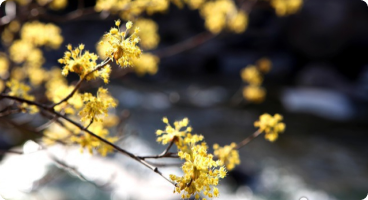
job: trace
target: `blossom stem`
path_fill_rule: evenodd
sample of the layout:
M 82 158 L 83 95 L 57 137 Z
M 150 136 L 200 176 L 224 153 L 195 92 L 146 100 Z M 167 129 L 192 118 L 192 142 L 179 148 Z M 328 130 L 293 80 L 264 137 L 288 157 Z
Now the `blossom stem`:
M 246 138 L 244 140 L 237 144 L 237 147 L 236 145 L 235 149 L 239 149 L 243 147 L 249 143 L 254 139 L 259 136 L 262 132 L 259 130 L 257 130 L 257 131 L 253 133 L 253 134 Z

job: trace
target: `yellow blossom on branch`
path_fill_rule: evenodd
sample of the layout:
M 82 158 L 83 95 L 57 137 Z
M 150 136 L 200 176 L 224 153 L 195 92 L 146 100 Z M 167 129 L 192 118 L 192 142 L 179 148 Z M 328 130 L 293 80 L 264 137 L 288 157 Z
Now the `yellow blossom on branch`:
M 213 161 L 213 155 L 207 153 L 207 146 L 205 142 L 202 142 L 202 144 L 197 144 L 193 143 L 188 146 L 188 151 L 179 151 L 178 153 L 179 157 L 185 161 L 182 168 L 184 175 L 180 177 L 172 174 L 170 176 L 171 180 L 172 180 L 176 183 L 175 192 L 182 193 L 181 197 L 184 199 L 189 198 L 194 195 L 196 199 L 199 199 L 199 195 L 201 192 L 210 198 L 217 197 L 219 196 L 219 192 L 217 186 L 220 178 L 224 178 L 227 174 L 225 167 L 221 166 L 221 161 Z
M 238 150 L 235 149 L 237 145 L 234 143 L 229 144 L 231 145 L 225 145 L 224 147 L 220 147 L 218 144 L 214 144 L 213 147 L 214 151 L 214 155 L 221 161 L 221 164 L 226 166 L 226 169 L 230 171 L 235 168 L 235 166 L 240 164 L 239 154 Z
M 251 85 L 260 85 L 262 83 L 263 79 L 262 75 L 256 67 L 252 65 L 245 67 L 241 72 L 241 76 L 243 80 Z
M 303 0 L 271 0 L 271 6 L 274 7 L 275 10 L 277 15 L 279 16 L 283 16 L 287 15 L 294 14 L 299 11 L 303 3 Z
M 50 23 L 46 24 L 36 21 L 32 21 L 34 22 L 28 22 L 23 25 L 21 32 L 21 37 L 22 39 L 31 43 L 36 46 L 45 46 L 50 47 L 57 50 L 63 41 L 63 37 L 61 35 L 61 29 L 57 26 Z
M 29 42 L 24 40 L 17 40 L 13 42 L 9 49 L 10 57 L 10 59 L 17 63 L 21 63 L 27 60 L 29 56 L 30 52 L 31 52 L 34 50 L 34 46 Z
M 150 19 L 139 18 L 135 23 L 134 27 L 139 27 L 140 31 L 139 31 L 138 35 L 140 38 L 141 39 L 140 44 L 144 49 L 148 50 L 156 48 L 160 40 L 160 36 L 158 34 L 158 26 L 156 22 Z
M 157 142 L 164 144 L 166 144 L 174 140 L 179 149 L 183 144 L 183 139 L 186 135 L 192 131 L 192 129 L 190 126 L 188 127 L 189 122 L 188 118 L 184 118 L 183 120 L 174 122 L 174 127 L 172 127 L 169 123 L 168 119 L 165 116 L 162 121 L 166 124 L 167 124 L 165 130 L 157 130 L 156 133 L 157 137 L 158 135 Z
M 170 179 L 176 183 L 174 192 L 181 193 L 182 199 L 189 198 L 193 195 L 198 199 L 201 192 L 210 198 L 217 197 L 219 196 L 219 192 L 217 186 L 220 178 L 224 178 L 227 172 L 225 168 L 219 160 L 217 161 L 213 160 L 213 155 L 207 153 L 208 146 L 205 142 L 201 142 L 205 138 L 201 135 L 191 134 L 192 128 L 188 126 L 189 122 L 188 118 L 184 118 L 183 120 L 174 122 L 174 128 L 170 125 L 168 120 L 165 116 L 162 121 L 167 124 L 165 130 L 157 130 L 156 134 L 158 137 L 157 141 L 166 144 L 169 142 L 174 141 L 178 148 L 179 149 L 178 156 L 185 161 L 182 167 L 184 174 L 182 177 L 170 174 Z
M 254 124 L 255 127 L 259 127 L 259 131 L 261 132 L 265 132 L 265 138 L 270 141 L 272 142 L 276 140 L 278 138 L 278 134 L 284 132 L 285 128 L 285 124 L 282 122 L 281 122 L 283 118 L 280 114 L 276 114 L 273 116 L 267 113 L 261 115 L 258 122 L 257 120 Z
M 185 0 L 185 1 L 191 10 L 192 9 L 197 9 L 201 7 L 206 1 L 207 0 Z
M 68 2 L 68 0 L 37 0 L 37 2 L 39 5 L 44 6 L 44 5 L 49 4 L 49 8 L 53 10 L 59 10 L 63 9 L 67 6 Z
M 85 93 L 82 95 L 82 99 L 85 104 L 83 108 L 79 113 L 82 122 L 89 122 L 92 120 L 98 122 L 102 122 L 103 120 L 103 116 L 108 116 L 108 110 L 109 108 L 113 108 L 117 106 L 117 101 L 109 95 L 107 89 L 101 88 L 99 88 L 96 96 L 94 96 L 90 93 Z
M 143 53 L 139 59 L 133 59 L 134 71 L 140 76 L 147 74 L 145 73 L 152 75 L 156 74 L 158 70 L 158 65 L 160 60 L 159 57 L 149 53 Z
M 139 58 L 142 52 L 140 48 L 137 45 L 140 40 L 138 36 L 139 28 L 137 27 L 135 28 L 133 33 L 128 37 L 129 32 L 133 25 L 130 21 L 126 23 L 126 30 L 121 32 L 119 29 L 120 27 L 120 20 L 115 22 L 116 27 L 111 29 L 109 32 L 104 35 L 104 39 L 100 41 L 100 44 L 107 43 L 109 44 L 105 51 L 105 56 L 114 59 L 119 66 L 123 67 L 132 66 L 132 59 Z
M 243 97 L 250 102 L 256 103 L 260 103 L 264 101 L 266 94 L 266 92 L 264 88 L 259 86 L 248 85 L 243 88 Z
M 65 52 L 64 57 L 58 60 L 60 64 L 64 64 L 64 69 L 63 67 L 62 73 L 64 76 L 68 76 L 69 71 L 77 73 L 81 79 L 85 77 L 87 81 L 88 80 L 95 79 L 100 76 L 106 84 L 108 81 L 111 70 L 110 65 L 105 65 L 101 70 L 96 70 L 97 66 L 96 61 L 99 58 L 96 54 L 86 51 L 82 54 L 85 45 L 81 44 L 73 50 L 71 45 L 68 45 L 67 47 L 69 51 Z
M 201 14 L 205 20 L 205 25 L 208 30 L 216 34 L 228 27 L 232 31 L 236 33 L 240 33 L 244 32 L 246 28 L 248 23 L 248 19 L 247 14 L 237 9 L 236 5 L 235 5 L 234 1 L 222 0 L 216 0 L 214 1 L 207 1 L 200 9 Z

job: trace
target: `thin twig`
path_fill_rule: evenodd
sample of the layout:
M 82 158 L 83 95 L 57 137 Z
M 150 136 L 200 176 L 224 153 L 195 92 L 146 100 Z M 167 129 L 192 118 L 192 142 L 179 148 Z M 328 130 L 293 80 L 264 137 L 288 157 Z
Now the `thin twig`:
M 174 153 L 168 152 L 174 143 L 174 139 L 173 139 L 168 146 L 161 154 L 152 156 L 140 156 L 139 158 L 143 160 L 146 159 L 151 158 L 155 159 L 162 158 L 178 158 L 177 153 Z
M 183 163 L 159 163 L 147 161 L 148 163 L 154 166 L 159 167 L 179 167 L 183 165 Z
M 86 127 L 85 129 L 87 130 L 92 124 L 94 122 L 94 118 L 92 118 L 90 122 Z
M 188 39 L 183 41 L 176 44 L 160 50 L 155 51 L 157 52 L 152 52 L 156 55 L 161 58 L 166 57 L 172 56 L 185 51 L 191 49 L 200 45 L 203 44 L 216 36 L 216 35 L 213 34 L 209 32 L 202 32 Z
M 8 110 L 4 112 L 0 113 L 0 117 L 2 117 L 17 113 L 20 113 L 21 111 L 21 109 L 15 109 L 11 110 Z
M 39 132 L 42 131 L 48 127 L 53 123 L 56 121 L 57 121 L 58 118 L 57 117 L 53 117 L 52 119 L 41 125 L 35 129 L 38 133 Z
M 257 130 L 257 131 L 253 133 L 253 134 L 246 138 L 244 140 L 237 144 L 237 147 L 236 145 L 235 149 L 239 149 L 243 147 L 249 143 L 255 138 L 259 136 L 262 132 L 259 130 Z

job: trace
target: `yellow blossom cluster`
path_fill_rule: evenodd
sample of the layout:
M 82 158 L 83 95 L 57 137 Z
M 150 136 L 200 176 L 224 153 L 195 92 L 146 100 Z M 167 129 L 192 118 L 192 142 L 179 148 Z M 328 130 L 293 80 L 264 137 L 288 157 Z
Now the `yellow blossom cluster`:
M 85 93 L 81 96 L 84 103 L 85 104 L 83 108 L 79 113 L 82 122 L 89 122 L 92 120 L 98 122 L 102 122 L 103 120 L 103 116 L 107 116 L 108 114 L 108 110 L 109 108 L 113 108 L 117 106 L 117 101 L 109 95 L 107 89 L 101 88 L 99 88 L 96 96 L 94 96 L 90 93 Z
M 283 118 L 280 114 L 276 114 L 273 116 L 267 113 L 261 115 L 258 122 L 257 120 L 254 124 L 255 127 L 259 127 L 259 131 L 261 132 L 265 132 L 265 138 L 270 141 L 272 142 L 276 140 L 278 138 L 278 134 L 284 132 L 285 128 L 285 124 L 282 122 L 281 122 Z
M 43 56 L 43 52 L 41 51 L 40 47 L 44 46 L 52 48 L 57 49 L 63 41 L 60 28 L 52 24 L 46 24 L 36 21 L 28 22 L 24 24 L 20 31 L 20 39 L 14 41 L 9 48 L 9 57 L 14 63 L 23 65 L 13 67 L 10 74 L 12 78 L 22 81 L 26 78 L 28 78 L 30 83 L 34 86 L 38 86 L 47 79 L 47 71 L 41 66 L 44 64 L 45 60 Z M 14 21 L 9 24 L 8 28 L 14 31 L 19 30 L 20 25 L 18 21 Z
M 72 44 L 71 46 L 70 43 L 67 47 L 68 51 L 64 52 L 64 57 L 59 59 L 58 61 L 60 64 L 64 64 L 64 67 L 62 73 L 65 77 L 66 76 L 70 73 L 68 71 L 77 73 L 80 77 L 81 79 L 88 75 L 86 78 L 88 80 L 94 79 L 98 76 L 98 72 L 96 71 L 92 72 L 96 67 L 97 64 L 96 61 L 99 57 L 97 55 L 88 51 L 85 51 L 82 55 L 82 53 L 84 49 L 84 44 L 81 44 L 73 50 Z
M 188 126 L 189 121 L 186 117 L 183 120 L 174 122 L 174 128 L 170 125 L 167 118 L 163 118 L 163 122 L 167 124 L 165 130 L 157 130 L 156 134 L 158 137 L 157 141 L 163 144 L 174 141 L 179 150 L 178 152 L 178 156 L 185 161 L 182 167 L 184 174 L 183 176 L 178 176 L 171 174 L 170 178 L 176 183 L 175 192 L 180 193 L 182 198 L 189 198 L 193 195 L 198 200 L 201 192 L 210 198 L 217 197 L 219 196 L 219 192 L 217 186 L 220 178 L 224 178 L 227 172 L 221 161 L 215 161 L 213 155 L 207 153 L 208 145 L 204 142 L 200 142 L 205 138 L 201 135 L 191 134 L 192 128 Z
M 225 145 L 224 147 L 220 147 L 218 144 L 214 144 L 213 147 L 214 151 L 214 155 L 221 161 L 221 164 L 226 166 L 226 169 L 230 171 L 235 168 L 235 166 L 240 164 L 239 153 L 237 149 L 235 148 L 237 147 L 236 143 L 232 143 L 229 145 Z
M 211 32 L 216 34 L 226 29 L 236 33 L 241 33 L 246 30 L 248 23 L 248 15 L 243 11 L 238 8 L 233 0 L 97 0 L 95 7 L 95 11 L 108 11 L 114 13 L 114 14 L 119 13 L 122 18 L 126 20 L 131 20 L 145 12 L 150 15 L 154 13 L 166 11 L 169 7 L 170 1 L 178 7 L 182 9 L 183 4 L 187 4 L 191 9 L 198 9 L 205 21 L 205 27 Z
M 172 141 L 176 142 L 175 143 L 179 148 L 183 146 L 183 139 L 186 135 L 192 131 L 192 129 L 190 126 L 188 127 L 189 122 L 188 118 L 184 118 L 183 120 L 174 122 L 174 127 L 171 126 L 167 118 L 165 117 L 164 116 L 163 121 L 166 125 L 165 130 L 157 130 L 156 133 L 157 137 L 158 135 L 157 142 L 163 143 L 162 144 L 164 145 Z
M 243 69 L 242 69 L 241 73 L 241 77 L 244 82 L 249 84 L 243 88 L 243 97 L 249 101 L 255 103 L 259 103 L 263 102 L 266 94 L 266 90 L 262 87 L 261 86 L 263 79 L 264 74 L 270 71 L 272 64 L 270 60 L 266 58 L 262 58 L 258 60 L 256 65 L 249 65 Z
M 59 10 L 63 9 L 67 6 L 68 2 L 68 0 L 37 0 L 36 2 L 41 6 L 49 5 L 48 6 L 49 8 L 53 10 Z M 33 1 L 29 0 L 12 0 L 14 1 L 20 5 L 23 6 L 25 6 L 31 3 Z
M 205 20 L 205 25 L 207 29 L 213 33 L 217 34 L 224 29 L 227 28 L 233 32 L 240 33 L 244 32 L 248 24 L 248 17 L 245 12 L 238 9 L 233 1 L 227 0 L 216 0 L 214 1 L 208 1 L 203 4 L 199 9 L 201 14 Z M 193 0 L 190 2 L 194 2 Z
M 60 63 L 65 65 L 62 72 L 63 75 L 66 76 L 68 75 L 69 71 L 77 73 L 81 79 L 86 77 L 86 80 L 90 80 L 95 79 L 99 77 L 103 79 L 105 83 L 108 83 L 111 71 L 110 65 L 106 65 L 101 68 L 97 70 L 98 67 L 95 61 L 99 58 L 96 54 L 86 51 L 82 54 L 85 45 L 81 44 L 73 50 L 71 45 L 68 45 L 67 48 L 69 51 L 65 52 L 64 57 L 58 60 Z
M 122 67 L 133 66 L 132 59 L 140 57 L 142 51 L 137 45 L 140 40 L 138 36 L 139 28 L 137 27 L 135 28 L 133 33 L 128 37 L 129 31 L 134 24 L 130 21 L 126 23 L 126 30 L 121 32 L 120 30 L 120 19 L 115 22 L 116 27 L 111 29 L 108 33 L 105 34 L 103 40 L 100 41 L 100 45 L 104 45 L 104 43 L 109 44 L 105 46 L 105 53 L 104 51 L 105 56 L 110 58 L 115 59 L 116 63 Z
M 28 100 L 32 101 L 36 98 L 32 95 L 28 94 L 31 88 L 29 86 L 14 79 L 10 79 L 12 80 L 6 82 L 6 86 L 11 90 L 8 93 L 8 95 L 22 98 Z M 21 107 L 25 109 L 28 109 L 31 114 L 37 113 L 38 112 L 38 108 L 37 107 L 33 105 L 29 105 L 25 103 L 23 103 Z
M 49 47 L 53 49 L 58 49 L 62 43 L 63 41 L 63 37 L 59 34 L 61 33 L 61 29 L 57 26 L 51 23 L 45 24 L 38 21 L 32 21 L 34 22 L 29 22 L 24 24 L 20 33 L 22 39 L 31 43 L 35 46 L 44 46 Z
M 139 59 L 133 59 L 134 71 L 140 76 L 147 74 L 153 75 L 157 73 L 158 69 L 158 66 L 160 59 L 156 56 L 152 54 L 148 53 L 143 53 L 140 57 Z
M 145 12 L 150 15 L 157 12 L 161 12 L 165 11 L 169 8 L 170 0 L 97 0 L 95 7 L 95 10 L 99 12 L 104 11 L 108 11 L 115 14 L 119 13 L 122 18 L 125 19 L 131 19 Z
M 270 0 L 271 6 L 275 9 L 276 13 L 278 16 L 282 16 L 294 14 L 299 11 L 302 6 L 303 2 L 303 0 Z
M 45 4 L 50 4 L 48 5 L 50 9 L 55 10 L 59 10 L 63 9 L 67 6 L 68 2 L 68 0 L 37 0 L 37 3 L 42 6 L 47 5 Z
M 140 18 L 134 22 L 134 27 L 139 27 L 140 30 L 138 34 L 139 38 L 141 39 L 140 44 L 144 50 L 145 49 L 148 50 L 156 48 L 160 40 L 160 38 L 158 34 L 158 26 L 154 20 L 149 19 Z
M 201 7 L 207 0 L 184 0 L 189 7 L 189 8 L 193 9 L 197 9 Z

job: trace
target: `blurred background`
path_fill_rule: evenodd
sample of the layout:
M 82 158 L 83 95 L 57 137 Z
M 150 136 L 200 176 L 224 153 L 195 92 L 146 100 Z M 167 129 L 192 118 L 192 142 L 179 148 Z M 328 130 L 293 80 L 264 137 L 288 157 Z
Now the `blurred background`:
M 125 119 L 123 125 L 119 127 L 124 130 L 124 138 L 118 145 L 140 155 L 158 154 L 166 148 L 156 142 L 155 130 L 164 128 L 161 118 L 167 116 L 172 121 L 188 117 L 195 133 L 203 134 L 210 147 L 215 143 L 222 145 L 239 142 L 257 130 L 253 124 L 262 113 L 283 114 L 286 130 L 276 142 L 270 143 L 261 136 L 240 150 L 241 163 L 220 184 L 220 199 L 279 200 L 298 200 L 303 197 L 313 200 L 349 200 L 365 198 L 368 192 L 368 33 L 368 7 L 362 0 L 305 0 L 297 14 L 279 17 L 267 1 L 255 1 L 248 15 L 248 25 L 245 33 L 237 34 L 225 31 L 214 35 L 206 31 L 205 23 L 198 10 L 192 10 L 185 6 L 181 9 L 171 3 L 167 12 L 146 15 L 157 23 L 160 42 L 157 48 L 148 52 L 161 56 L 157 74 L 140 76 L 134 73 L 128 73 L 115 78 L 106 86 L 119 103 L 116 113 Z M 21 149 L 28 153 L 24 155 L 0 154 L 0 199 L 180 199 L 179 195 L 171 193 L 174 188 L 163 179 L 129 158 L 115 154 L 106 157 L 92 156 L 87 153 L 81 154 L 78 147 L 51 146 L 47 152 L 36 150 L 40 147 L 31 140 L 37 140 L 39 136 L 12 128 L 0 117 L 0 150 Z M 78 1 L 70 1 L 63 11 L 49 11 L 54 18 L 29 16 L 29 20 L 36 19 L 43 22 L 52 22 L 61 28 L 64 41 L 58 50 L 44 50 L 45 68 L 62 67 L 56 60 L 63 56 L 67 44 L 77 45 L 83 42 L 90 51 L 95 52 L 96 44 L 119 17 L 105 12 L 91 14 L 72 20 L 63 20 L 63 16 L 78 9 Z M 242 95 L 243 82 L 240 73 L 244 67 L 254 64 L 261 58 L 268 58 L 272 64 L 270 72 L 264 75 L 263 86 L 267 91 L 264 101 L 260 103 L 248 102 Z M 180 173 L 180 167 L 161 168 L 165 174 Z M 84 7 L 92 8 L 96 1 L 84 1 Z M 37 119 L 22 125 L 26 127 L 41 123 Z M 6 16 L 6 2 L 1 5 L 2 17 Z M 68 76 L 69 82 L 77 81 L 77 77 Z M 26 117 L 12 116 L 26 122 Z M 157 160 L 157 162 L 177 162 L 170 160 Z M 6 45 L 1 44 L 1 51 L 5 51 Z M 4 31 L 6 24 L 2 24 L 0 30 Z M 62 163 L 74 166 L 68 169 Z M 98 81 L 95 88 L 104 83 Z M 72 169 L 78 169 L 79 175 Z

